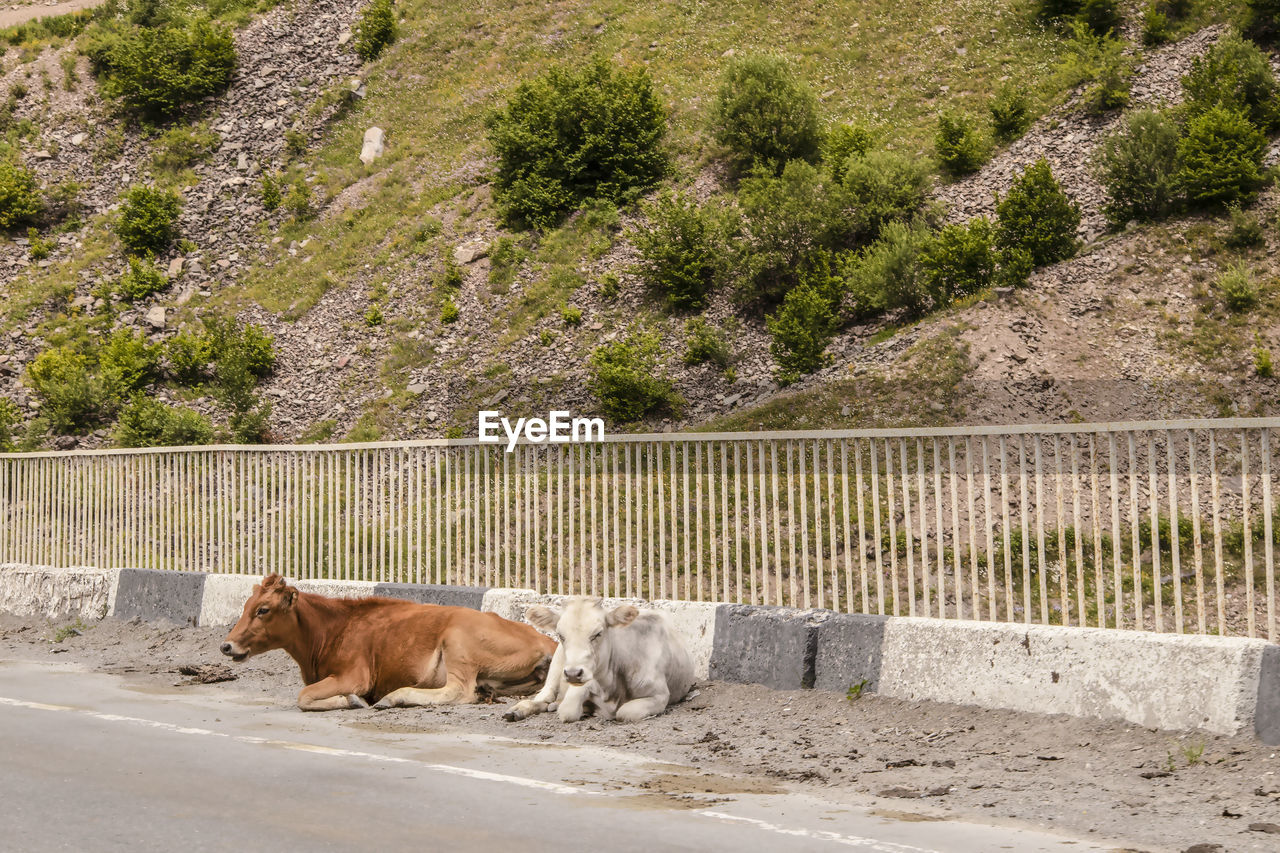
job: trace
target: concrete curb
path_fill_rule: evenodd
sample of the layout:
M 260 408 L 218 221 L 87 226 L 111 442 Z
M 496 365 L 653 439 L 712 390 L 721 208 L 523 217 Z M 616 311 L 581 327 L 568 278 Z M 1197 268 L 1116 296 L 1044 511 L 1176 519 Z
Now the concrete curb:
M 1227 735 L 1252 733 L 1266 744 L 1280 744 L 1280 647 L 1258 640 L 1081 628 L 838 614 L 826 611 L 695 602 L 606 599 L 608 606 L 629 603 L 666 612 L 690 647 L 698 678 L 762 684 L 777 689 L 819 688 L 843 693 L 850 687 L 901 699 L 946 702 L 989 708 L 1124 721 L 1152 728 L 1195 729 Z M 259 576 L 93 568 L 56 569 L 0 564 L 0 612 L 54 619 L 116 617 L 212 626 L 233 625 Z M 343 597 L 382 595 L 421 602 L 471 607 L 520 621 L 531 603 L 561 604 L 566 597 L 541 595 L 532 590 L 299 579 L 295 584 L 303 590 Z

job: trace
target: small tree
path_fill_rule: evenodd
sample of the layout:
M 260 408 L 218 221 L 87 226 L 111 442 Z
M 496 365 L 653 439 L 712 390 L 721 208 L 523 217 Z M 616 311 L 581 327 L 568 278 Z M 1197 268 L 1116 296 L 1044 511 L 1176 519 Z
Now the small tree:
M 1023 135 L 1032 122 L 1029 100 L 1023 88 L 1007 82 L 999 91 L 989 106 L 995 138 L 1002 142 L 1009 142 Z
M 1152 221 L 1160 219 L 1172 212 L 1178 200 L 1178 126 L 1166 113 L 1144 110 L 1127 114 L 1123 117 L 1117 130 L 1104 139 L 1095 156 L 1095 166 L 1098 178 L 1106 189 L 1108 196 L 1104 209 L 1109 220 L 1116 224 L 1123 224 L 1131 220 Z
M 179 197 L 171 191 L 143 185 L 134 185 L 127 191 L 116 222 L 115 231 L 128 250 L 138 254 L 159 254 L 169 247 L 178 235 L 178 220 L 181 204 Z
M 817 161 L 822 141 L 817 99 L 810 88 L 792 73 L 785 60 L 778 57 L 756 55 L 733 60 L 725 74 L 712 110 L 710 125 L 716 142 L 727 149 L 735 167 L 744 171 L 756 166 L 767 166 L 778 174 L 789 160 Z
M 1118 0 L 1083 0 L 1077 17 L 1096 34 L 1102 36 L 1114 35 L 1119 32 L 1123 22 L 1123 17 Z
M 946 171 L 953 176 L 961 176 L 975 172 L 985 163 L 989 155 L 990 147 L 986 140 L 977 131 L 972 120 L 965 116 L 950 112 L 943 112 L 938 119 L 938 130 L 935 140 L 935 147 L 939 160 Z
M 634 422 L 655 411 L 675 406 L 679 401 L 670 381 L 661 374 L 658 363 L 660 340 L 658 332 L 633 332 L 625 338 L 599 347 L 590 355 L 588 388 L 597 397 L 605 414 L 616 422 Z
M 1249 36 L 1263 43 L 1271 44 L 1280 34 L 1280 0 L 1245 0 L 1244 30 Z
M 202 16 L 170 25 L 129 27 L 121 32 L 96 54 L 98 66 L 106 71 L 104 89 L 110 96 L 117 97 L 129 108 L 151 119 L 165 119 L 176 115 L 185 105 L 222 92 L 230 84 L 236 63 L 236 54 L 230 30 Z
M 101 380 L 93 373 L 91 359 L 65 346 L 42 351 L 27 368 L 27 383 L 43 400 L 42 415 L 47 418 L 51 427 L 58 432 L 82 431 L 100 421 L 106 413 L 107 395 Z
M 356 53 L 365 61 L 369 61 L 377 57 L 385 47 L 394 41 L 396 34 L 396 24 L 394 8 L 391 0 L 373 0 L 362 13 L 359 21 L 356 26 L 354 45 Z
M 998 246 L 1009 249 L 1021 249 L 1027 252 L 1037 267 L 1063 260 L 1074 254 L 1076 247 L 1075 233 L 1082 219 L 1078 207 L 1067 197 L 1054 177 L 1047 161 L 1042 158 L 1026 168 L 1002 200 L 997 194 L 997 214 L 996 241 Z
M 1266 55 L 1255 44 L 1233 33 L 1223 37 L 1202 56 L 1193 60 L 1191 69 L 1182 80 L 1186 113 L 1192 118 L 1217 106 L 1243 112 L 1253 124 L 1265 131 L 1280 129 L 1280 88 Z
M 921 210 L 932 188 L 933 180 L 927 164 L 919 158 L 892 151 L 874 151 L 862 157 L 851 157 L 846 165 L 843 184 L 846 196 L 843 202 L 853 209 L 852 221 L 857 238 L 866 241 L 874 240 L 888 222 L 909 220 Z
M 1242 112 L 1217 106 L 1192 118 L 1178 146 L 1180 166 L 1178 183 L 1188 202 L 1196 206 L 1218 207 L 1251 199 L 1263 185 L 1264 177 L 1262 163 L 1267 141 L 1265 136 Z
M 599 198 L 618 203 L 628 202 L 657 181 L 666 171 L 667 160 L 661 146 L 666 131 L 666 115 L 646 70 L 622 71 L 600 58 L 579 69 L 560 67 L 517 87 L 505 107 L 488 118 L 489 139 L 499 160 L 494 186 L 497 200 L 509 220 L 543 228 L 550 225 L 588 199 Z
M 712 213 L 701 208 L 694 202 L 668 192 L 661 195 L 655 202 L 644 207 L 648 226 L 635 229 L 630 236 L 640 256 L 639 270 L 646 283 L 663 295 L 674 308 L 695 309 L 702 307 L 724 266 L 726 249 L 721 243 L 719 226 Z
M 105 390 L 114 404 L 118 404 L 136 391 L 140 390 L 155 378 L 158 370 L 160 354 L 160 346 L 148 344 L 142 335 L 123 328 L 113 332 L 99 350 L 98 355 L 99 373 Z
M 910 316 L 918 316 L 940 305 L 943 297 L 921 263 L 921 257 L 930 240 L 927 230 L 918 223 L 909 224 L 895 221 L 886 225 L 880 236 L 849 269 L 849 287 L 853 294 L 856 314 L 873 315 L 887 310 L 902 309 Z
M 996 270 L 996 255 L 993 245 L 993 230 L 989 221 L 984 217 L 977 217 L 965 225 L 949 225 L 942 228 L 926 246 L 921 254 L 920 263 L 929 282 L 929 290 L 939 295 L 940 302 L 946 303 L 958 297 L 973 294 L 991 286 Z
M 766 318 L 766 326 L 772 338 L 770 349 L 778 365 L 775 376 L 781 385 L 795 383 L 802 375 L 812 373 L 829 361 L 825 351 L 831 340 L 835 329 L 835 319 L 828 300 L 814 288 L 807 284 L 802 284 L 788 292 L 778 312 Z
M 213 427 L 208 418 L 190 409 L 171 407 L 150 396 L 138 394 L 120 413 L 114 435 L 115 442 L 118 446 L 127 448 L 161 446 L 198 446 L 212 443 L 214 436 Z
M 827 134 L 822 149 L 822 159 L 833 180 L 838 184 L 843 181 L 846 166 L 851 157 L 866 155 L 871 149 L 874 140 L 870 131 L 862 125 L 854 124 L 844 124 L 836 127 Z
M 119 290 L 124 297 L 131 301 L 142 299 L 168 287 L 168 279 L 149 258 L 139 258 L 135 256 L 128 259 L 128 268 L 119 280 Z
M 0 230 L 8 230 L 34 219 L 41 212 L 42 204 L 35 176 L 20 163 L 9 157 L 0 157 Z

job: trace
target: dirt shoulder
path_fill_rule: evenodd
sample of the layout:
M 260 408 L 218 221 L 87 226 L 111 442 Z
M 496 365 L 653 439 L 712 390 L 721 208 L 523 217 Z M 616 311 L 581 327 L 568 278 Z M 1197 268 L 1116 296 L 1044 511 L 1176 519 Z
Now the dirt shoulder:
M 650 757 L 719 773 L 739 773 L 809 786 L 834 799 L 882 797 L 884 809 L 932 820 L 968 814 L 987 821 L 1013 820 L 1084 835 L 1128 838 L 1135 850 L 1195 850 L 1199 853 L 1280 850 L 1280 751 L 1249 739 L 1154 731 L 1132 726 L 864 696 L 854 701 L 825 691 L 779 692 L 756 686 L 712 682 L 699 685 L 697 696 L 660 717 L 630 726 L 593 720 L 569 727 L 547 714 L 514 725 L 501 720 L 502 705 L 344 712 L 353 727 L 391 732 L 438 731 L 480 732 L 531 741 L 594 745 L 636 751 Z M 64 623 L 0 616 L 0 659 L 59 659 L 145 684 L 180 684 L 188 679 L 177 668 L 226 666 L 217 650 L 223 631 L 107 621 L 68 632 Z M 235 679 L 221 684 L 229 693 L 291 705 L 301 684 L 295 664 L 281 651 L 229 668 Z
M 0 10 L 0 28 L 12 27 L 39 18 L 54 17 L 92 8 L 102 5 L 105 0 L 68 0 L 59 3 L 49 4 L 38 2 L 12 4 Z

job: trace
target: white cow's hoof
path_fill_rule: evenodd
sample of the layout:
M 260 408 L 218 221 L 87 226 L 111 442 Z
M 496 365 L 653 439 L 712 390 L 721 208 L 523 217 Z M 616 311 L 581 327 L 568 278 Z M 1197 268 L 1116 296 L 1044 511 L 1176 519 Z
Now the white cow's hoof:
M 349 694 L 347 698 L 350 704 L 350 708 L 357 709 L 368 708 L 369 704 L 363 698 L 356 694 Z

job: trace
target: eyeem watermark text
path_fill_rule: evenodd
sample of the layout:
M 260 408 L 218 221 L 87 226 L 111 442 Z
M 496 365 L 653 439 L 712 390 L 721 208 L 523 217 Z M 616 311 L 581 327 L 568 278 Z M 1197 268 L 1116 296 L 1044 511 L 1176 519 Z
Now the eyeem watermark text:
M 483 410 L 478 413 L 478 438 L 481 443 L 501 443 L 505 434 L 507 444 L 506 451 L 511 453 L 522 435 L 530 443 L 572 443 L 603 440 L 605 432 L 604 421 L 600 418 L 571 417 L 569 411 L 557 410 L 550 411 L 548 419 L 536 418 L 518 418 L 513 425 L 510 420 L 494 410 Z

